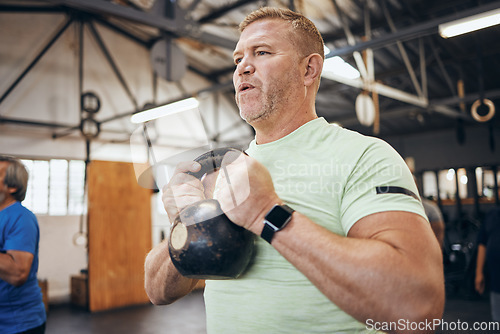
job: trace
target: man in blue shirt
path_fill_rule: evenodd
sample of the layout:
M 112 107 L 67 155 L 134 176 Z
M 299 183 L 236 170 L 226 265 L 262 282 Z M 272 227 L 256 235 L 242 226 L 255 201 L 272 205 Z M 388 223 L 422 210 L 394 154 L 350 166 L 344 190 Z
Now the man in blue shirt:
M 41 290 L 38 285 L 37 277 L 39 240 L 40 236 L 38 223 L 34 214 L 20 204 L 25 198 L 27 188 L 28 174 L 25 167 L 19 160 L 12 157 L 0 155 L 0 333 L 5 334 L 21 333 L 32 334 L 45 333 L 46 315 Z

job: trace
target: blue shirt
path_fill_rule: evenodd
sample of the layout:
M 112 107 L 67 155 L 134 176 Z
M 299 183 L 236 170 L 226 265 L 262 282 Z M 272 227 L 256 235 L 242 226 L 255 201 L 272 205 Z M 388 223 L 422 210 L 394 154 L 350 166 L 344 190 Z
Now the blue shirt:
M 46 317 L 44 305 L 42 299 L 42 294 L 36 277 L 38 269 L 39 228 L 37 220 L 34 214 L 17 202 L 0 211 L 0 252 L 4 253 L 9 250 L 25 251 L 34 255 L 30 272 L 27 280 L 22 286 L 16 287 L 0 279 L 0 333 L 5 334 L 16 333 L 40 326 L 46 321 Z

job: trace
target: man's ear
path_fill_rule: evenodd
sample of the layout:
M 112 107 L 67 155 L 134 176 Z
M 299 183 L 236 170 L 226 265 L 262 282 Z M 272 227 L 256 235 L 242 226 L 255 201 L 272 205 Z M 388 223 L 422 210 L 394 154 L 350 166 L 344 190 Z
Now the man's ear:
M 10 194 L 13 194 L 18 191 L 18 188 L 16 187 L 8 187 L 7 189 Z
M 313 53 L 304 59 L 306 68 L 306 71 L 304 77 L 304 85 L 306 86 L 310 86 L 316 82 L 317 78 L 321 75 L 323 64 L 323 59 L 319 54 L 315 53 Z

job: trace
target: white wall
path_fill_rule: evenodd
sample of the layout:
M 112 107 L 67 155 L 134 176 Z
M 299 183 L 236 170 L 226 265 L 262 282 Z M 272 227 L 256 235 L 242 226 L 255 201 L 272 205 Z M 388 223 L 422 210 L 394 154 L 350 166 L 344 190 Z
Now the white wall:
M 80 216 L 41 216 L 37 216 L 39 222 L 40 230 L 39 261 L 39 268 L 38 275 L 39 279 L 48 279 L 48 297 L 50 303 L 69 302 L 70 292 L 70 276 L 79 274 L 81 269 L 87 269 L 87 249 L 81 246 L 75 246 L 73 243 L 73 237 L 79 230 Z

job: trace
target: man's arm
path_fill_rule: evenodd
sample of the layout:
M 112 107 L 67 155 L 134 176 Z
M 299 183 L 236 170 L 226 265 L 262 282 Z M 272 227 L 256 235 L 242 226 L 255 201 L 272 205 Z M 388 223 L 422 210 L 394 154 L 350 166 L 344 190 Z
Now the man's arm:
M 475 282 L 475 288 L 478 293 L 483 294 L 485 289 L 484 267 L 486 260 L 486 247 L 485 245 L 480 243 L 478 246 L 477 259 L 476 267 Z
M 8 250 L 4 253 L 0 253 L 0 278 L 10 284 L 18 287 L 24 284 L 28 278 L 31 268 L 32 263 L 34 256 L 30 252 L 12 250 Z
M 373 214 L 361 219 L 351 228 L 348 237 L 339 236 L 314 223 L 299 213 L 294 213 L 292 220 L 285 229 L 276 234 L 271 244 L 331 300 L 347 313 L 364 323 L 369 319 L 376 321 L 397 321 L 401 319 L 418 322 L 427 319 L 441 319 L 444 303 L 444 284 L 441 253 L 433 234 L 424 218 L 412 213 L 394 211 Z
M 145 290 L 152 303 L 157 305 L 170 304 L 183 297 L 192 291 L 199 280 L 186 278 L 179 273 L 173 264 L 170 258 L 168 246 L 168 239 L 165 240 L 152 249 L 145 259 Z M 184 207 L 205 198 L 205 193 L 208 189 L 197 179 L 185 173 L 188 171 L 197 172 L 202 167 L 198 163 L 186 162 L 178 165 L 171 180 L 164 190 L 163 197 L 164 206 L 171 222 L 173 222 L 175 218 Z M 211 183 L 213 179 L 207 178 Z
M 420 321 L 441 318 L 444 302 L 444 283 L 441 251 L 428 222 L 422 217 L 414 213 L 399 211 L 389 211 L 369 215 L 357 221 L 349 231 L 348 237 L 339 236 L 317 224 L 298 212 L 294 213 L 290 222 L 284 229 L 276 233 L 272 241 L 272 246 L 300 271 L 324 294 L 344 311 L 363 323 L 369 318 L 375 321 L 397 321 L 401 319 L 411 321 Z M 218 187 L 219 200 L 224 211 L 231 220 L 257 234 L 261 234 L 265 214 L 276 204 L 283 204 L 274 189 L 271 177 L 265 168 L 254 159 L 242 157 L 227 167 L 232 189 L 237 198 L 238 204 L 234 210 L 227 180 L 223 176 Z M 238 198 L 240 193 L 250 194 L 246 197 Z M 244 189 L 250 185 L 250 192 Z
M 168 240 L 166 239 L 151 250 L 146 259 L 145 264 L 145 289 L 152 303 L 157 305 L 170 304 L 183 297 L 192 291 L 197 284 L 198 280 L 186 278 L 181 275 L 174 266 L 171 261 L 168 249 Z

